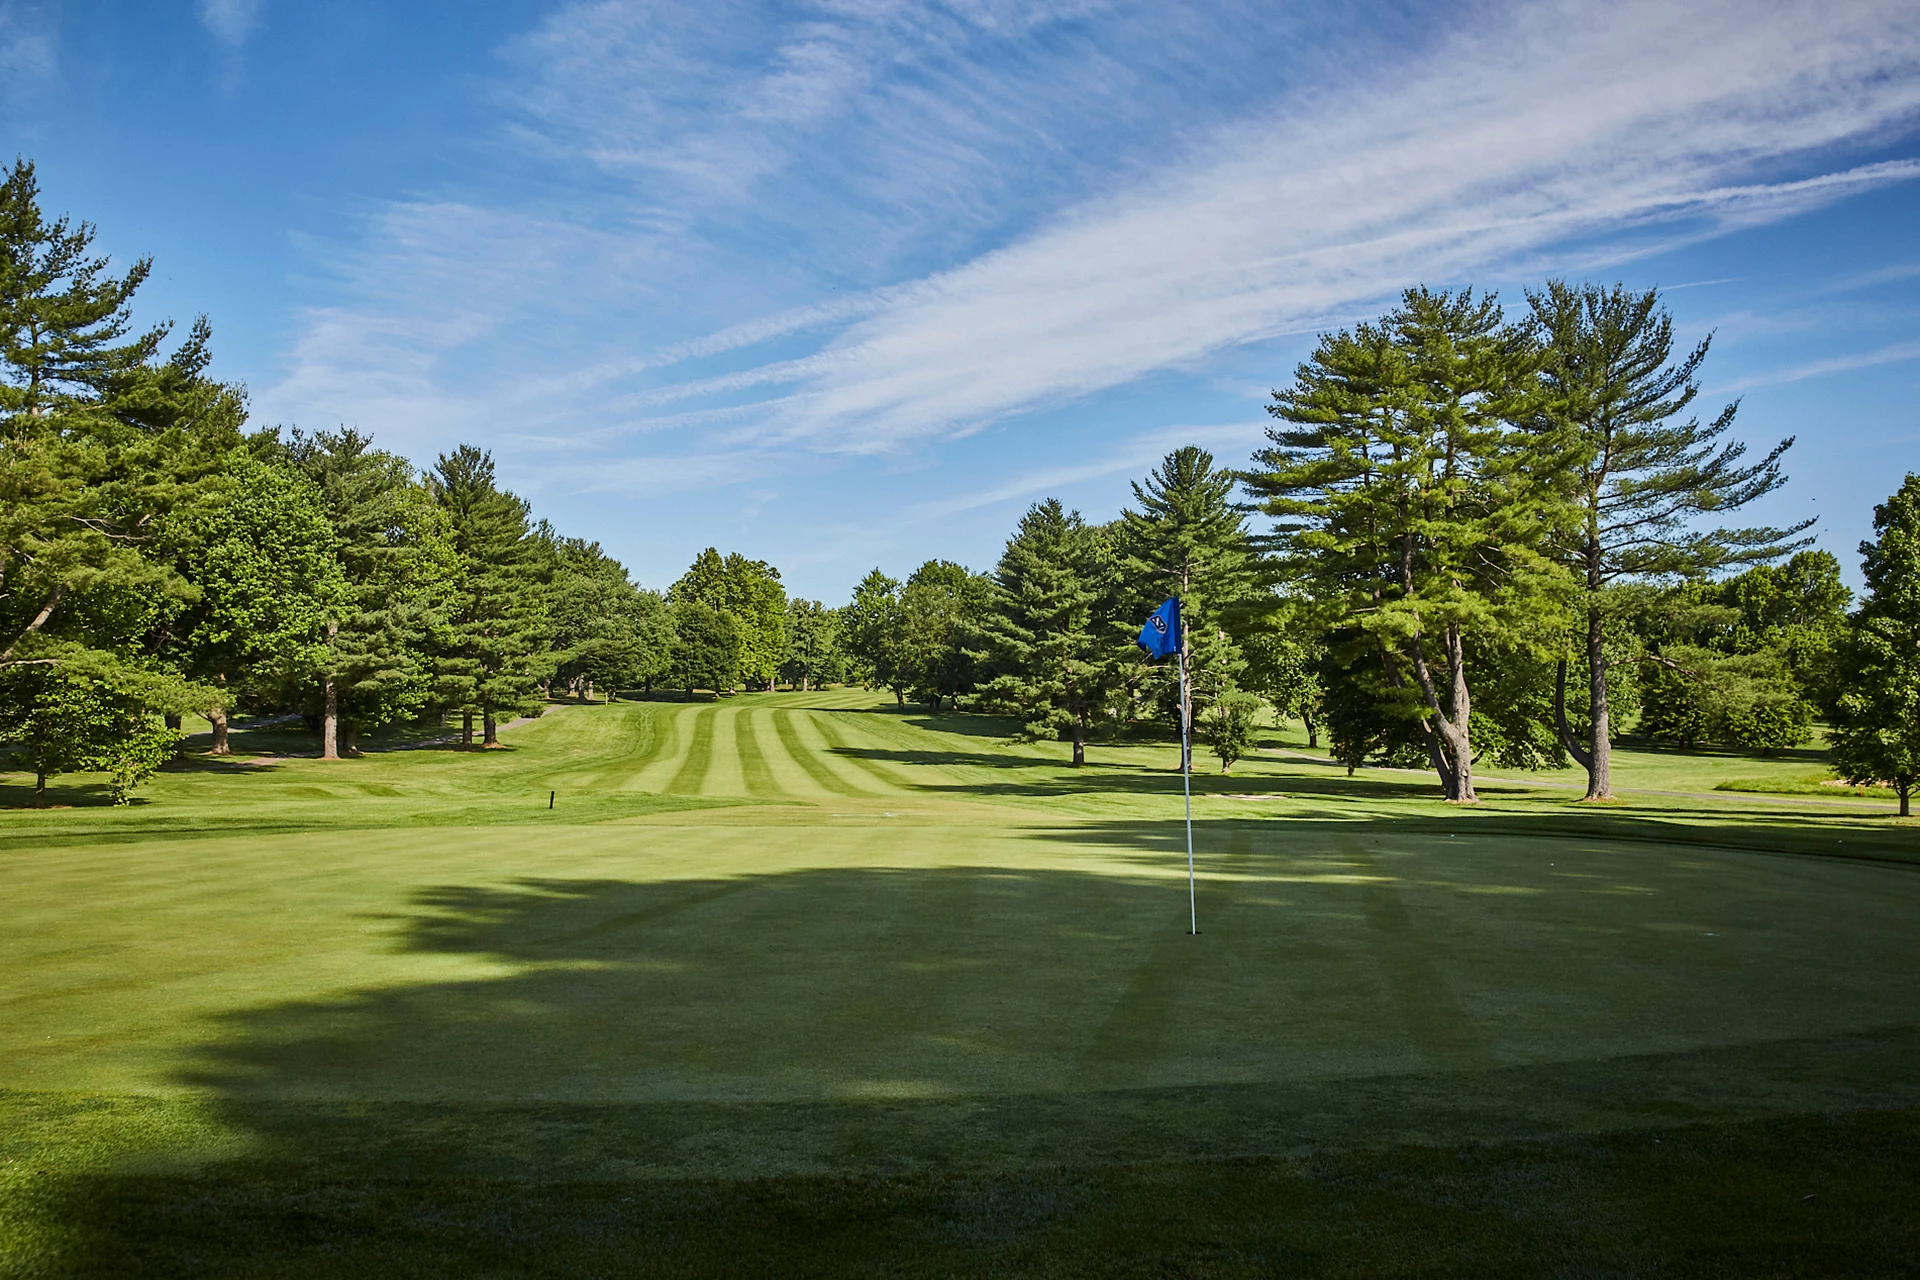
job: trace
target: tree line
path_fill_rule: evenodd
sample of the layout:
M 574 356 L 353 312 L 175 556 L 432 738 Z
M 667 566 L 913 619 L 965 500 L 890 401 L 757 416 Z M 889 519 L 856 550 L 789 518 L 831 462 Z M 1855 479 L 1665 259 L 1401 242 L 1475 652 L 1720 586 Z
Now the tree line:
M 1134 483 L 1128 508 L 1099 524 L 1049 498 L 1026 511 L 989 572 L 931 559 L 901 582 L 875 568 L 840 608 L 788 596 L 775 566 L 709 548 L 665 592 L 643 590 L 596 544 L 562 535 L 501 484 L 487 452 L 461 445 L 422 472 L 358 432 L 248 429 L 245 390 L 208 377 L 210 330 L 202 318 L 170 350 L 168 326 L 135 332 L 129 307 L 151 264 L 116 273 L 92 251 L 93 227 L 43 215 L 32 164 L 18 161 L 0 187 L 0 734 L 39 783 L 64 771 L 105 771 L 122 799 L 178 747 L 180 715 L 206 715 L 219 755 L 234 711 L 296 711 L 314 724 L 324 757 L 352 753 L 362 735 L 434 716 L 457 721 L 462 744 L 494 746 L 501 723 L 556 696 L 862 683 L 923 706 L 1011 715 L 1025 738 L 1070 741 L 1076 765 L 1093 741 L 1178 727 L 1175 671 L 1146 661 L 1132 642 L 1148 610 L 1180 595 L 1191 648 L 1191 731 L 1229 767 L 1248 751 L 1262 707 L 1298 720 L 1350 768 L 1372 761 L 1430 766 L 1449 800 L 1474 800 L 1474 768 L 1581 764 L 1592 800 L 1611 796 L 1610 750 L 1624 726 L 1674 744 L 1777 750 L 1806 742 L 1820 714 L 1848 778 L 1892 782 L 1905 809 L 1920 756 L 1920 481 L 1909 480 L 1876 514 L 1876 539 L 1863 545 L 1869 594 L 1855 609 L 1834 557 L 1810 547 L 1807 528 L 1734 525 L 1733 514 L 1782 485 L 1789 438 L 1755 459 L 1729 434 L 1737 404 L 1703 420 L 1694 409 L 1709 341 L 1681 351 L 1657 292 L 1550 281 L 1510 309 L 1489 293 L 1411 289 L 1382 317 L 1323 337 L 1272 402 L 1268 444 L 1237 469 L 1186 446 Z

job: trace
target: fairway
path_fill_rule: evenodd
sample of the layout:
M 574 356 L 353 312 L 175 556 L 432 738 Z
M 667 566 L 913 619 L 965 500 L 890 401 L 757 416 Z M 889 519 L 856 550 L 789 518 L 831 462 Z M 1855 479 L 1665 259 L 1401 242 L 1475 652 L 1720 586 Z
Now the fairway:
M 1004 721 L 903 712 L 863 691 L 564 707 L 506 732 L 503 752 L 389 751 L 336 763 L 274 755 L 302 741 L 284 729 L 236 733 L 237 764 L 191 759 L 126 809 L 92 806 L 0 817 L 0 1258 L 8 1275 L 80 1275 L 130 1256 L 151 1272 L 249 1274 L 1002 1272 L 1236 1274 L 1530 1273 L 1547 1247 L 1566 1269 L 1748 1271 L 1791 1262 L 1893 1275 L 1920 1244 L 1913 1115 L 1920 1096 L 1920 835 L 1866 803 L 1633 795 L 1632 787 L 1709 795 L 1727 765 L 1623 756 L 1621 805 L 1580 807 L 1567 792 L 1490 784 L 1473 810 L 1436 804 L 1429 780 L 1380 770 L 1349 778 L 1278 737 L 1230 777 L 1196 777 L 1200 930 L 1189 937 L 1179 778 L 1171 747 L 1096 745 L 1077 772 L 1060 745 L 1010 746 Z M 1805 774 L 1806 763 L 1745 761 L 1745 773 Z

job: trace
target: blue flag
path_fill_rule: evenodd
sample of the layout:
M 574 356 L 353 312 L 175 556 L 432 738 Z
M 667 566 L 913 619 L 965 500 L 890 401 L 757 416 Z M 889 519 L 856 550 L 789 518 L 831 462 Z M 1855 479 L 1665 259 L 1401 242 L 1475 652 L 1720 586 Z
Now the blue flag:
M 1176 654 L 1180 651 L 1182 637 L 1181 626 L 1180 601 L 1178 597 L 1170 597 L 1150 615 L 1142 629 L 1137 644 L 1151 657 L 1157 659 Z

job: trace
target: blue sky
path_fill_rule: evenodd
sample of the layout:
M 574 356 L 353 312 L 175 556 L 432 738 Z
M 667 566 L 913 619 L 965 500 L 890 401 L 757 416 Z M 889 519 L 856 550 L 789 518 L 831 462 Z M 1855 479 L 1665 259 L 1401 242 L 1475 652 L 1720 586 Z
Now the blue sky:
M 1755 515 L 1780 522 L 1810 513 L 1851 574 L 1874 504 L 1920 463 L 1920 11 L 1910 0 L 1809 3 L 1180 4 L 1038 0 L 502 3 L 356 0 L 0 0 L 0 106 L 10 149 L 37 159 L 48 204 L 95 221 L 108 251 L 156 259 L 142 318 L 211 316 L 219 374 L 249 386 L 256 422 L 359 427 L 421 463 L 461 440 L 492 448 L 508 481 L 564 531 L 597 538 L 647 585 L 664 586 L 706 544 L 776 562 L 794 591 L 836 602 L 875 563 L 900 576 L 931 555 L 987 568 L 1025 505 L 1050 494 L 1105 519 L 1160 453 L 1191 440 L 1237 465 L 1262 439 L 1264 402 L 1324 329 L 1376 314 L 1408 283 L 1520 289 L 1551 273 L 1663 287 L 1686 339 L 1715 335 L 1703 416 L 1740 397 L 1737 432 L 1760 450 L 1791 433 L 1790 486 Z

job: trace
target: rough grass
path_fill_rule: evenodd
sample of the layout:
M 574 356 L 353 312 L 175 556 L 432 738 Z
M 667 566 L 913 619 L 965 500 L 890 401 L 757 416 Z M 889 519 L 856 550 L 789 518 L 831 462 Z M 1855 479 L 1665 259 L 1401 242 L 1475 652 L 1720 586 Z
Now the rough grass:
M 1231 775 L 1196 778 L 1201 936 L 1189 937 L 1179 779 L 1168 747 L 1098 747 L 1080 771 L 1054 746 L 1011 746 L 995 721 L 899 713 L 863 693 L 559 708 L 493 752 L 395 751 L 342 762 L 187 763 L 125 810 L 91 804 L 86 778 L 61 793 L 80 807 L 0 820 L 0 1273 L 24 1275 L 1137 1274 L 1903 1274 L 1917 1250 L 1920 838 L 1877 806 L 1715 794 L 1728 772 L 1805 774 L 1808 761 L 1623 754 L 1619 804 L 1584 806 L 1552 776 L 1488 784 L 1476 809 L 1440 805 L 1419 775 L 1333 769 L 1282 738 Z M 302 746 L 299 733 L 271 728 L 235 745 L 244 758 Z

